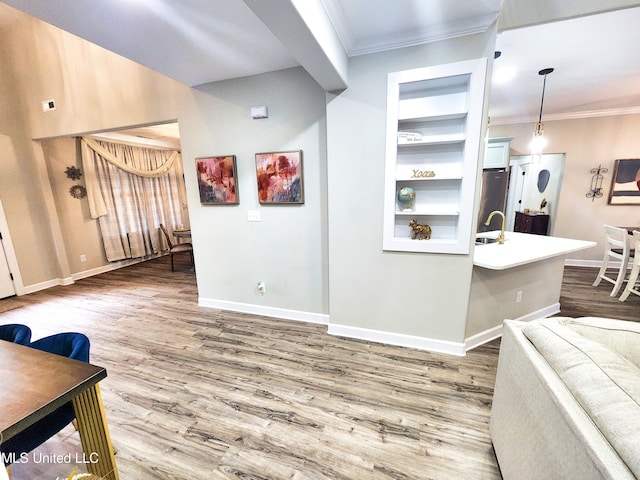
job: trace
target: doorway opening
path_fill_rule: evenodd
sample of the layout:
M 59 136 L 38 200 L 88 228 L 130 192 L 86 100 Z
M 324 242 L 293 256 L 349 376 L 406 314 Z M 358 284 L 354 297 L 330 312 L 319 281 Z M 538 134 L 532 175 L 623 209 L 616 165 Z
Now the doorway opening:
M 539 159 L 530 155 L 524 156 L 511 156 L 510 161 L 511 172 L 505 213 L 507 218 L 506 230 L 510 231 L 514 230 L 516 212 L 529 212 L 533 214 L 544 214 L 549 215 L 549 224 L 548 231 L 551 236 L 555 226 L 557 210 L 565 164 L 566 154 L 542 154 Z

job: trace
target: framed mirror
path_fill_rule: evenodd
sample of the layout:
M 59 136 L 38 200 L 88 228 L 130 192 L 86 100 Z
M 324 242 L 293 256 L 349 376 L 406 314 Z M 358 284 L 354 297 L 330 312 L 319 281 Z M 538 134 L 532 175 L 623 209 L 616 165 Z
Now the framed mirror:
M 538 175 L 537 184 L 537 188 L 540 193 L 543 193 L 546 189 L 550 179 L 550 171 L 546 169 L 543 169 L 539 171 Z

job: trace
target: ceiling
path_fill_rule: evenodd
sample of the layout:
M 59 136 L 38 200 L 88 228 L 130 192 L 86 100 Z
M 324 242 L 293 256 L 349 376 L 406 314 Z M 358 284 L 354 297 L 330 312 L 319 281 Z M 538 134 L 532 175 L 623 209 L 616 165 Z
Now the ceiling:
M 501 56 L 495 60 L 490 101 L 490 115 L 492 124 L 538 121 L 544 78 L 538 74 L 539 70 L 550 67 L 555 70 L 547 76 L 544 101 L 544 121 L 621 113 L 640 113 L 640 62 L 632 46 L 640 44 L 640 8 L 636 7 L 499 32 L 495 49 L 502 52 Z M 510 80 L 502 83 L 503 76 L 509 73 L 513 75 Z
M 640 1 L 622 0 L 461 0 L 201 0 L 96 0 L 81 2 L 74 0 L 4 0 L 5 4 L 26 12 L 190 86 L 277 70 L 302 65 L 327 91 L 343 88 L 348 84 L 347 71 L 349 57 L 484 31 L 498 21 L 499 34 L 496 47 L 503 54 L 495 61 L 490 103 L 491 124 L 536 121 L 539 112 L 543 78 L 536 72 L 548 66 L 556 69 L 547 79 L 544 108 L 544 120 L 604 114 L 640 112 L 640 65 L 633 47 L 640 44 Z M 0 29 L 16 12 L 0 3 Z M 504 69 L 514 72 L 510 82 L 498 83 Z

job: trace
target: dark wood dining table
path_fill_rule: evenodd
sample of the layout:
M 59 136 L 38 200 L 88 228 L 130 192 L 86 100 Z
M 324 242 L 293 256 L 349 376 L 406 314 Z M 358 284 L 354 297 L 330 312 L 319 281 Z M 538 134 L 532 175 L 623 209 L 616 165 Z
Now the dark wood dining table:
M 181 243 L 187 239 L 191 239 L 191 230 L 189 229 L 176 229 L 173 231 L 173 235 L 177 238 L 179 244 L 180 243 Z
M 98 383 L 108 375 L 105 368 L 9 342 L 0 340 L 0 435 L 0 441 L 9 439 L 67 402 L 72 401 L 75 412 L 84 455 L 82 461 L 86 464 L 88 472 L 109 480 L 118 480 L 119 476 L 116 467 L 114 452 L 109 433 Z

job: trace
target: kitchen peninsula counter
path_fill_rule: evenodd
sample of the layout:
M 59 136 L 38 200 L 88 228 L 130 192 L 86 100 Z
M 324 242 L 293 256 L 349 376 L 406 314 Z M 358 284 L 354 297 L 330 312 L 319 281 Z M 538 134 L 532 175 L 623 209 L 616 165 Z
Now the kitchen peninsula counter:
M 516 267 L 558 256 L 564 255 L 595 246 L 596 242 L 513 232 L 505 232 L 505 243 L 501 245 L 497 243 L 475 246 L 474 255 L 474 266 L 495 270 L 502 270 Z M 500 231 L 493 231 L 477 235 L 481 237 L 497 238 Z
M 473 270 L 465 337 L 467 350 L 501 335 L 503 320 L 508 319 L 528 321 L 553 315 L 560 312 L 560 300 L 565 258 L 574 252 L 596 246 L 596 242 L 545 236 L 515 232 L 505 232 L 505 243 L 501 245 L 497 243 L 475 245 L 473 256 Z M 477 235 L 481 237 L 496 238 L 500 232 L 494 231 Z

